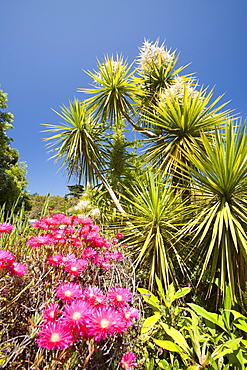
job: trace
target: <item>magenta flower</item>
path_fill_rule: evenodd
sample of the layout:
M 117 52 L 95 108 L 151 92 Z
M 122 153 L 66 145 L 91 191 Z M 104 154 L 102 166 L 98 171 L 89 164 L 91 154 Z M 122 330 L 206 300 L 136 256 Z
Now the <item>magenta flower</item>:
M 102 306 L 106 304 L 107 303 L 107 299 L 103 292 L 98 288 L 93 286 L 89 286 L 89 287 L 84 288 L 82 292 L 84 300 L 90 303 L 90 305 L 95 306 Z
M 109 302 L 118 307 L 120 307 L 124 306 L 126 302 L 130 302 L 132 299 L 132 294 L 128 289 L 120 287 L 114 287 L 109 290 L 108 295 Z
M 53 302 L 46 306 L 44 310 L 43 311 L 43 317 L 44 321 L 48 322 L 50 321 L 54 321 L 59 317 L 60 313 L 59 304 Z
M 32 236 L 27 242 L 27 243 L 31 248 L 35 248 L 39 247 L 43 245 L 52 244 L 53 242 L 53 240 L 50 234 L 42 234 L 44 235 Z
M 72 241 L 72 245 L 75 247 L 79 247 L 83 246 L 83 242 L 79 239 L 77 238 L 73 238 Z
M 123 333 L 126 329 L 125 323 L 122 319 L 121 315 L 112 307 L 100 307 L 93 310 L 91 315 L 87 320 L 86 326 L 89 337 L 93 338 L 97 341 L 105 340 L 108 334 L 113 335 L 117 333 Z
M 112 238 L 112 243 L 114 244 L 118 243 L 118 239 L 116 238 Z
M 44 221 L 43 218 L 39 220 L 37 220 L 32 224 L 32 228 L 33 227 L 44 230 L 48 230 L 49 227 L 48 226 Z
M 67 256 L 63 256 L 63 263 L 65 264 L 69 263 L 74 262 L 78 259 L 76 257 L 73 253 L 69 253 Z
M 42 327 L 40 333 L 39 331 L 37 342 L 38 346 L 46 349 L 50 349 L 51 350 L 56 349 L 60 350 L 65 349 L 71 346 L 73 342 L 73 339 L 72 334 L 68 327 L 63 324 L 62 322 L 58 321 L 54 322 L 51 322 L 47 324 Z
M 92 248 L 88 247 L 84 249 L 82 253 L 82 257 L 88 259 L 93 257 L 98 253 Z
M 133 319 L 138 319 L 139 317 L 139 311 L 136 309 L 132 307 L 130 307 L 127 303 L 125 306 L 120 309 L 120 311 L 119 311 L 126 323 L 126 325 L 127 327 L 133 324 Z
M 12 264 L 15 260 L 15 256 L 9 252 L 10 251 L 0 249 L 0 269 L 3 268 L 7 267 L 7 266 Z
M 125 236 L 121 233 L 116 233 L 116 238 L 119 239 L 123 239 L 124 237 Z
M 50 256 L 47 259 L 47 263 L 54 266 L 59 266 L 62 262 L 63 264 L 63 256 L 64 255 L 58 254 Z
M 74 276 L 78 276 L 82 273 L 86 266 L 87 266 L 88 262 L 86 259 L 77 259 L 77 260 L 67 263 L 66 263 L 65 267 L 65 271 L 69 273 L 70 275 Z
M 0 223 L 0 234 L 3 233 L 11 233 L 13 231 L 14 227 L 15 226 L 9 223 L 3 222 L 5 223 Z
M 84 333 L 85 324 L 87 319 L 90 315 L 91 313 L 91 309 L 92 309 L 89 303 L 80 299 L 81 300 L 76 300 L 74 301 L 70 304 L 65 305 L 64 310 L 64 315 L 62 319 L 62 320 L 66 326 L 67 325 L 69 328 L 78 330 L 80 332 Z
M 65 302 L 72 302 L 74 299 L 83 297 L 82 296 L 82 291 L 79 285 L 75 283 L 61 283 L 56 289 L 56 293 L 58 297 L 59 298 Z
M 123 369 L 127 370 L 131 370 L 131 366 L 132 367 L 137 365 L 133 362 L 136 360 L 136 355 L 131 351 L 130 351 L 126 353 L 122 356 L 121 362 L 120 360 L 120 365 Z
M 90 226 L 93 225 L 93 220 L 90 218 L 85 217 L 83 218 L 76 218 L 75 223 L 77 224 L 81 224 L 86 226 Z
M 122 260 L 124 256 L 122 252 L 116 251 L 114 252 L 109 252 L 106 254 L 108 258 L 112 260 L 116 260 L 120 261 Z
M 12 275 L 19 276 L 21 277 L 25 275 L 26 271 L 26 267 L 27 268 L 25 264 L 21 263 L 13 262 L 11 266 L 10 264 L 9 270 Z
M 60 221 L 56 218 L 52 216 L 44 218 L 43 219 L 44 224 L 46 224 L 47 225 L 49 229 L 53 229 L 57 227 L 60 223 Z

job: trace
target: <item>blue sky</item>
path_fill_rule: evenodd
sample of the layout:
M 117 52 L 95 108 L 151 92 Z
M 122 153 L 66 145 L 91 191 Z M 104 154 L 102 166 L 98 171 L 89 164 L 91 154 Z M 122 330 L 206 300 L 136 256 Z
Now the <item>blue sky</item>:
M 49 156 L 46 151 L 44 142 L 41 123 L 59 123 L 59 117 L 49 109 L 59 110 L 59 106 L 76 97 L 82 100 L 84 94 L 76 92 L 79 87 L 87 87 L 91 79 L 81 70 L 92 70 L 96 68 L 96 58 L 103 60 L 104 54 L 121 54 L 131 62 L 138 56 L 138 48 L 142 45 L 144 38 L 154 42 L 158 37 L 162 43 L 165 39 L 167 47 L 180 53 L 179 65 L 192 64 L 185 70 L 189 73 L 195 72 L 200 83 L 211 88 L 215 86 L 214 98 L 225 93 L 223 101 L 231 100 L 229 107 L 245 119 L 247 115 L 247 0 L 131 0 L 41 0 L 1 0 L 0 81 L 1 89 L 9 95 L 9 111 L 15 115 L 14 128 L 7 133 L 14 139 L 12 146 L 20 152 L 20 160 L 27 163 L 29 187 L 29 193 L 63 195 L 67 193 L 67 177 L 61 172 L 57 173 L 58 166 L 48 160 Z

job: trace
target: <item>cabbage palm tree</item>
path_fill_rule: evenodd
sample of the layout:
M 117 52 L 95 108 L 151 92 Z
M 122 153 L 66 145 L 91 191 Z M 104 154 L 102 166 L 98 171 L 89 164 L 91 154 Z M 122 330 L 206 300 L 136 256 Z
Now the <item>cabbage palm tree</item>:
M 140 271 L 148 271 L 149 289 L 153 288 L 155 274 L 159 277 L 167 288 L 172 280 L 177 287 L 180 284 L 178 276 L 184 274 L 184 269 L 181 260 L 176 242 L 176 235 L 183 222 L 184 215 L 182 202 L 179 195 L 174 196 L 171 188 L 160 181 L 160 178 L 154 176 L 152 172 L 147 170 L 144 178 L 138 178 L 135 185 L 126 189 L 127 195 L 123 195 L 128 212 L 127 215 L 131 225 L 125 226 L 124 233 L 129 246 L 128 250 L 132 257 L 134 265 Z
M 220 131 L 216 132 L 213 144 L 204 133 L 201 140 L 204 147 L 204 151 L 199 152 L 200 147 L 198 143 L 196 154 L 188 153 L 188 160 L 191 164 L 189 171 L 193 179 L 193 189 L 195 196 L 190 213 L 194 215 L 190 222 L 183 228 L 183 235 L 191 235 L 191 244 L 195 244 L 190 254 L 196 253 L 198 265 L 202 266 L 198 284 L 209 272 L 211 287 L 218 279 L 220 283 L 219 287 L 224 294 L 225 283 L 230 285 L 232 300 L 236 297 L 238 292 L 241 298 L 241 290 L 246 292 L 247 272 L 247 155 L 247 143 L 246 126 L 240 124 L 238 128 L 234 128 L 232 121 L 226 121 L 225 136 Z
M 209 139 L 216 127 L 219 128 L 224 122 L 229 111 L 222 111 L 222 109 L 227 103 L 218 105 L 221 96 L 212 102 L 210 102 L 213 93 L 212 89 L 209 93 L 201 89 L 197 91 L 187 83 L 179 81 L 178 87 L 172 86 L 165 91 L 160 97 L 160 101 L 154 113 L 145 117 L 151 130 L 155 136 L 149 142 L 149 146 L 145 154 L 145 161 L 152 164 L 156 168 L 157 172 L 162 172 L 166 177 L 167 173 L 171 173 L 173 180 L 173 186 L 180 187 L 190 186 L 190 179 L 183 172 L 179 163 L 182 162 L 186 165 L 190 165 L 190 160 L 187 154 L 192 154 L 202 150 L 202 141 L 201 134 L 204 133 Z
M 108 121 L 115 124 L 118 122 L 121 117 L 134 113 L 134 108 L 130 102 L 131 96 L 135 89 L 132 79 L 133 71 L 131 72 L 132 65 L 128 66 L 127 62 L 123 60 L 122 56 L 117 57 L 115 61 L 113 57 L 106 55 L 103 64 L 98 59 L 98 71 L 94 72 L 89 71 L 85 72 L 93 79 L 93 88 L 81 88 L 77 90 L 80 92 L 95 94 L 86 100 L 89 110 L 93 112 L 96 119 L 104 122 Z
M 48 148 L 55 153 L 51 158 L 55 158 L 55 162 L 62 160 L 61 167 L 65 167 L 69 180 L 73 175 L 77 176 L 79 185 L 82 180 L 85 186 L 89 186 L 95 183 L 99 180 L 102 182 L 109 193 L 116 207 L 121 214 L 126 214 L 110 185 L 102 173 L 105 166 L 105 158 L 106 154 L 103 143 L 103 138 L 106 127 L 104 123 L 100 123 L 89 114 L 84 104 L 75 99 L 74 102 L 70 102 L 67 108 L 64 104 L 61 108 L 61 113 L 54 111 L 63 119 L 63 123 L 57 124 L 44 124 L 47 128 L 44 132 L 54 133 L 53 135 L 43 140 L 49 141 Z

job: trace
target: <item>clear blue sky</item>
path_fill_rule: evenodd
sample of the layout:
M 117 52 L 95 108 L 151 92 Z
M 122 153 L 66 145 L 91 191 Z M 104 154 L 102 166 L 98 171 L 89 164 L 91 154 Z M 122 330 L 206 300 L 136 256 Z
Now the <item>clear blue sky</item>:
M 49 191 L 53 195 L 64 195 L 67 191 L 67 180 L 62 172 L 57 173 L 58 167 L 49 158 L 44 145 L 41 123 L 59 123 L 59 117 L 49 109 L 59 110 L 60 105 L 76 97 L 83 100 L 83 94 L 76 91 L 80 87 L 87 87 L 90 80 L 83 71 L 96 68 L 96 57 L 102 61 L 104 54 L 122 53 L 130 62 L 138 55 L 138 48 L 142 45 L 144 38 L 154 41 L 159 37 L 161 42 L 165 40 L 167 47 L 180 52 L 179 66 L 192 62 L 187 69 L 188 73 L 195 72 L 201 85 L 215 87 L 215 97 L 225 93 L 224 101 L 231 100 L 230 107 L 235 109 L 243 118 L 247 118 L 247 0 L 241 0 L 78 0 L 1 0 L 0 17 L 1 30 L 0 51 L 0 87 L 9 94 L 8 110 L 15 115 L 14 128 L 7 133 L 15 139 L 12 146 L 19 151 L 21 161 L 27 162 L 28 170 L 29 192 L 44 195 Z

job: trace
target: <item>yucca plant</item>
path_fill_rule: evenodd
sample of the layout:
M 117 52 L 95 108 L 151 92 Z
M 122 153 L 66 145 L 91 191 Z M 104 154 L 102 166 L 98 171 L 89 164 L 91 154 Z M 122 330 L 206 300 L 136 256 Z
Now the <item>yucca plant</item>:
M 148 288 L 153 289 L 155 273 L 161 279 L 166 289 L 171 281 L 178 287 L 180 278 L 184 272 L 184 267 L 181 262 L 179 251 L 176 241 L 176 234 L 183 221 L 183 206 L 179 195 L 174 196 L 170 187 L 161 182 L 159 177 L 155 177 L 150 169 L 146 174 L 144 178 L 138 178 L 136 185 L 126 190 L 128 195 L 122 195 L 128 208 L 128 219 L 130 223 L 123 231 L 126 237 L 126 240 L 129 245 L 128 251 L 132 256 L 134 265 L 138 270 L 139 273 L 144 270 L 148 276 Z
M 197 262 L 201 267 L 201 273 L 199 277 L 198 285 L 202 278 L 208 275 L 210 284 L 209 295 L 214 282 L 219 278 L 219 287 L 224 296 L 225 284 L 229 284 L 232 301 L 238 294 L 241 298 L 241 290 L 246 291 L 247 271 L 246 266 L 247 256 L 247 144 L 246 125 L 240 125 L 235 129 L 233 123 L 230 119 L 225 125 L 225 132 L 216 131 L 213 144 L 204 133 L 201 138 L 204 149 L 199 153 L 199 144 L 194 154 L 188 153 L 187 158 L 190 163 L 189 174 L 193 180 L 194 201 L 191 221 L 184 227 L 182 235 L 191 235 L 191 243 L 195 245 L 190 254 L 197 254 Z

